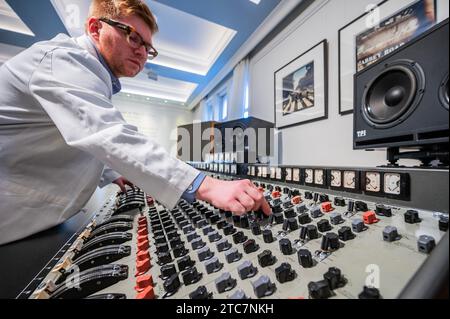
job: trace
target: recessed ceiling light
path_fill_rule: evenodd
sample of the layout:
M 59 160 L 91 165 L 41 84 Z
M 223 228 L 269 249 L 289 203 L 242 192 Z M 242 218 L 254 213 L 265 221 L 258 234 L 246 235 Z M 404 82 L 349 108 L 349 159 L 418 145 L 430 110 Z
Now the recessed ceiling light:
M 257 5 L 259 4 L 261 0 L 249 0 L 252 2 Z
M 2 29 L 31 36 L 35 36 L 35 35 L 17 14 L 9 5 L 5 0 L 0 0 L 0 29 Z

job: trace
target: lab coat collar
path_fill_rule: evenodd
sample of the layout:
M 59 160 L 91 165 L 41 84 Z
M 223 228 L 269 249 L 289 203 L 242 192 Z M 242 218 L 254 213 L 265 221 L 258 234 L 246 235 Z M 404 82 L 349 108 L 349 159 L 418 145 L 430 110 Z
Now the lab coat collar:
M 121 84 L 119 80 L 113 73 L 106 62 L 106 61 L 100 53 L 97 48 L 94 42 L 89 36 L 85 34 L 76 39 L 77 42 L 83 45 L 88 51 L 90 53 L 98 58 L 101 63 L 109 73 L 111 78 L 113 94 L 118 94 L 121 90 Z

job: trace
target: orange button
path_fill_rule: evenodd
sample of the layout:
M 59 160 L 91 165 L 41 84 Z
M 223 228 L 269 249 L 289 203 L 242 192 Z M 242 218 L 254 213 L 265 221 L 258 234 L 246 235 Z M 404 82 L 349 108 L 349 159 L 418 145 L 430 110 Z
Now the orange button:
M 138 221 L 138 225 L 141 227 L 145 226 L 146 228 L 147 224 L 147 220 L 144 216 L 144 219 L 139 219 Z
M 136 285 L 135 290 L 139 292 L 143 291 L 145 289 L 150 286 L 154 286 L 153 278 L 152 275 L 140 275 L 142 276 L 138 276 L 136 280 Z
M 291 203 L 294 205 L 300 204 L 302 201 L 301 196 L 296 196 L 291 199 Z
M 149 286 L 140 292 L 136 295 L 136 299 L 154 299 L 155 297 L 155 296 L 154 292 L 153 287 Z
M 148 239 L 143 241 L 139 243 L 138 244 L 138 250 L 147 250 L 149 247 L 149 243 Z
M 333 210 L 333 208 L 331 202 L 324 202 L 326 203 L 322 203 L 322 208 L 323 212 L 329 212 Z
M 379 218 L 378 220 L 374 211 L 369 211 L 363 214 L 363 219 L 365 224 L 371 224 L 375 223 L 379 221 Z
M 277 198 L 281 197 L 281 193 L 278 191 L 274 191 L 273 193 L 272 191 L 272 196 L 273 198 Z
M 147 259 L 150 259 L 150 255 L 148 251 L 149 250 L 141 250 L 143 251 L 138 251 L 137 255 L 137 259 L 140 261 Z
M 138 235 L 142 236 L 143 235 L 148 235 L 148 231 L 147 228 L 143 228 L 138 230 Z
M 151 265 L 150 260 L 151 259 L 145 259 L 141 261 L 138 261 L 136 264 L 136 277 L 142 275 L 149 270 Z

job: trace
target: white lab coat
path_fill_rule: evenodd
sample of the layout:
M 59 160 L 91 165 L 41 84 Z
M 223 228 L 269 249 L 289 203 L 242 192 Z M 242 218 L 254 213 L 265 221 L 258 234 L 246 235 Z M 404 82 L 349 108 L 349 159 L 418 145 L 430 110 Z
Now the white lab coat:
M 99 184 L 107 184 L 118 176 L 117 171 L 169 208 L 173 207 L 198 174 L 197 170 L 177 159 L 170 157 L 166 151 L 154 141 L 139 133 L 135 127 L 127 124 L 120 113 L 111 103 L 112 91 L 111 77 L 99 61 L 95 52 L 85 36 L 75 39 L 59 34 L 54 39 L 36 44 L 5 63 L 0 69 L 0 244 L 11 242 L 62 223 L 82 209 Z M 106 164 L 105 174 L 101 177 Z

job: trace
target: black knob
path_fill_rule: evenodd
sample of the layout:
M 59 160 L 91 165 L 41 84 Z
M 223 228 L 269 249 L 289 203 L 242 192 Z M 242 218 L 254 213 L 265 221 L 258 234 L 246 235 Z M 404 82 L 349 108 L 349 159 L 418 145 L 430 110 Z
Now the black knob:
M 329 196 L 325 194 L 320 194 L 319 198 L 319 202 L 323 203 L 325 202 L 329 202 L 330 200 L 329 201 Z
M 380 216 L 391 217 L 392 215 L 392 209 L 381 204 L 377 204 L 376 207 L 376 211 L 375 209 L 376 214 Z
M 186 255 L 189 251 L 189 250 L 185 248 L 185 247 L 183 243 L 173 248 L 173 252 L 174 258 L 178 258 Z
M 251 239 L 249 239 L 243 244 L 244 252 L 247 254 L 257 251 L 259 249 L 259 245 L 256 244 L 255 240 Z
M 239 223 L 241 228 L 245 228 L 245 229 L 249 228 L 249 223 L 248 216 L 246 215 L 244 215 L 240 217 L 240 219 Z
M 419 223 L 421 222 L 421 218 L 420 220 L 418 211 L 414 210 L 408 210 L 404 215 L 404 219 L 406 223 L 412 224 Z
M 170 277 L 164 282 L 163 287 L 164 285 L 164 290 L 169 294 L 173 294 L 177 292 L 181 285 L 179 278 L 177 274 L 174 274 Z
M 160 269 L 161 273 L 160 278 L 161 276 L 161 279 L 165 280 L 167 279 L 174 274 L 176 274 L 176 269 L 174 264 L 166 264 L 168 265 L 163 265 Z
M 208 293 L 207 288 L 204 286 L 199 286 L 196 290 L 189 294 L 189 298 L 194 300 L 196 299 L 200 300 L 211 299 L 212 295 L 212 293 Z
M 327 273 L 324 274 L 324 278 L 328 283 L 329 288 L 332 290 L 343 287 L 344 286 L 346 282 L 344 278 L 341 273 L 341 270 L 335 267 L 330 267 Z
M 251 226 L 251 228 L 252 234 L 256 236 L 261 235 L 261 229 L 259 223 L 255 222 L 253 222 Z
M 275 269 L 275 272 L 277 280 L 281 283 L 285 283 L 294 280 L 296 276 L 296 274 L 289 263 L 282 263 L 280 266 Z
M 261 267 L 266 267 L 272 265 L 276 262 L 276 258 L 273 256 L 271 251 L 270 250 L 266 250 L 259 254 L 258 257 L 258 261 Z
M 223 230 L 224 235 L 227 236 L 232 234 L 236 232 L 236 230 L 233 225 L 227 223 L 227 225 L 226 225 L 222 228 Z
M 348 212 L 353 212 L 354 210 L 355 202 L 351 200 L 349 200 L 348 205 Z
M 313 197 L 313 201 L 316 202 L 318 201 L 319 197 L 319 193 L 314 193 Z
M 291 255 L 293 251 L 291 242 L 288 238 L 284 238 L 280 240 L 279 244 L 281 252 L 285 255 Z
M 324 232 L 330 231 L 332 228 L 329 221 L 325 219 L 321 219 L 317 224 L 318 230 L 323 233 Z
M 292 208 L 285 210 L 284 214 L 285 218 L 289 219 L 290 218 L 296 217 L 297 214 L 295 212 L 293 208 Z
M 345 199 L 340 197 L 335 197 L 334 201 L 334 205 L 337 206 L 344 207 L 346 204 Z
M 197 282 L 202 278 L 202 274 L 197 271 L 196 267 L 193 267 L 183 272 L 181 275 L 183 279 L 183 283 L 187 286 L 188 285 L 193 284 Z
M 165 253 L 161 253 L 157 254 L 158 262 L 161 266 L 162 265 L 172 262 L 171 252 L 166 252 Z
M 228 225 L 232 227 L 234 227 L 225 220 L 221 220 L 216 223 L 217 229 L 224 229 L 224 227 L 228 226 Z
M 298 222 L 302 225 L 303 225 L 307 224 L 311 222 L 311 219 L 308 213 L 303 213 L 298 216 Z
M 319 238 L 319 235 L 317 227 L 314 225 L 307 225 L 306 227 L 308 239 L 311 240 Z
M 195 264 L 195 260 L 194 262 L 189 255 L 187 255 L 182 258 L 177 260 L 177 262 L 178 268 L 180 272 L 185 270 L 191 267 Z
M 301 249 L 297 252 L 299 264 L 304 268 L 309 268 L 313 267 L 314 263 L 313 262 L 312 255 L 310 251 L 306 249 Z
M 355 204 L 356 211 L 359 211 L 364 212 L 368 211 L 368 207 L 367 203 L 360 201 L 356 201 Z
M 381 296 L 379 290 L 376 288 L 364 286 L 363 292 L 360 293 L 358 297 L 360 299 L 381 299 Z
M 278 224 L 282 224 L 284 220 L 283 214 L 279 213 L 275 213 L 272 215 L 275 223 Z
M 439 227 L 440 231 L 446 232 L 448 230 L 449 226 L 449 219 L 448 215 L 442 215 L 439 220 Z
M 232 217 L 233 223 L 235 226 L 240 226 L 241 216 L 237 215 L 233 215 Z M 248 228 L 248 225 L 247 226 Z
M 336 250 L 340 248 L 340 244 L 338 235 L 334 233 L 326 233 L 322 238 L 321 249 L 325 251 L 330 251 Z
M 295 218 L 292 218 L 288 219 L 289 230 L 292 231 L 293 231 L 297 230 L 299 226 L 298 225 L 297 220 Z
M 326 280 L 321 280 L 323 281 L 314 282 L 310 282 L 308 285 L 309 296 L 313 299 L 325 299 L 330 297 L 331 295 L 331 291 Z
M 338 231 L 338 235 L 340 240 L 344 241 L 348 241 L 349 240 L 354 239 L 355 235 L 353 233 L 351 228 L 347 226 L 342 226 Z
M 265 229 L 263 232 L 263 239 L 265 243 L 272 243 L 274 240 L 272 232 L 270 229 Z
M 277 213 L 282 213 L 283 211 L 283 206 L 282 208 L 281 203 L 277 203 L 279 204 L 274 204 L 272 207 L 272 211 L 274 214 Z
M 235 244 L 239 244 L 245 242 L 247 239 L 247 235 L 246 237 L 242 231 L 240 231 L 233 234 L 233 241 Z

